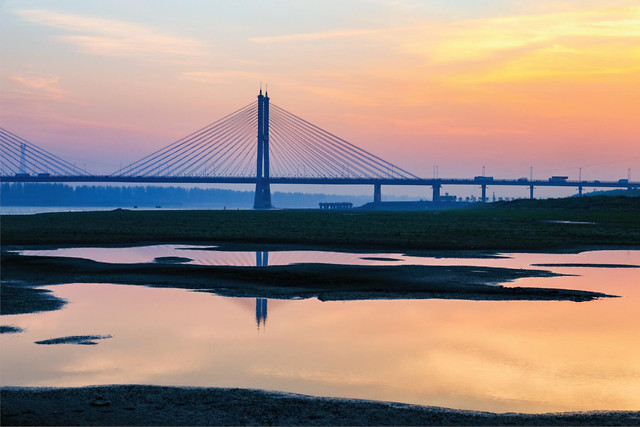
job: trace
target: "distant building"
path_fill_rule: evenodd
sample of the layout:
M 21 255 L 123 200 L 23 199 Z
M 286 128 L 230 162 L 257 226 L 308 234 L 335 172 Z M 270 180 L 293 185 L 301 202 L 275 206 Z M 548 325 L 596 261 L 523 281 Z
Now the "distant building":
M 328 203 L 324 203 L 320 202 L 319 205 L 320 209 L 325 210 L 337 210 L 352 209 L 353 207 L 353 203 L 349 202 L 340 202 Z
M 446 194 L 442 196 L 441 194 L 440 198 L 440 202 L 442 203 L 447 202 L 456 202 L 457 200 L 457 196 L 453 195 L 449 195 L 449 193 L 444 193 Z

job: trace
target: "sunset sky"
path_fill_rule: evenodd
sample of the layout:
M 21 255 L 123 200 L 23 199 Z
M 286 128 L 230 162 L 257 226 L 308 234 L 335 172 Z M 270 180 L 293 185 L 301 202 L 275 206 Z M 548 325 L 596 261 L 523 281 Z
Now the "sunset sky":
M 267 83 L 272 102 L 415 174 L 430 178 L 437 164 L 440 177 L 470 177 L 485 172 L 498 178 L 528 177 L 532 165 L 535 179 L 562 174 L 577 179 L 581 167 L 583 179 L 615 180 L 626 177 L 630 167 L 633 180 L 640 179 L 640 6 L 637 1 L 597 0 L 448 1 L 388 0 L 366 1 L 169 1 L 149 0 L 55 1 L 5 0 L 0 3 L 0 126 L 95 173 L 109 173 L 255 100 L 260 82 Z

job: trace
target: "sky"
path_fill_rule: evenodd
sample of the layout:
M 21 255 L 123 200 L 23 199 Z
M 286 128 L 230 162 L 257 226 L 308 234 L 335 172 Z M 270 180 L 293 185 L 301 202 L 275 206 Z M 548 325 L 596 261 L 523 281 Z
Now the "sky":
M 532 167 L 534 179 L 564 174 L 572 178 L 612 180 L 640 177 L 640 9 L 638 1 L 488 0 L 411 1 L 403 0 L 338 1 L 66 0 L 0 0 L 0 126 L 94 173 L 110 173 L 254 101 L 261 83 L 268 86 L 271 102 L 421 177 L 432 177 L 436 165 L 439 177 L 472 177 L 482 173 L 499 178 L 528 177 Z

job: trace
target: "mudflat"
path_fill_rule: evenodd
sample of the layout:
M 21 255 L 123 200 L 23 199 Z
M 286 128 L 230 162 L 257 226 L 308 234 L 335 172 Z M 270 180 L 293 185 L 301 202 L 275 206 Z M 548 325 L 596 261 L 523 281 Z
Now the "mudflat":
M 483 274 L 478 274 L 475 266 L 368 266 L 317 264 L 297 264 L 284 266 L 256 267 L 209 266 L 162 263 L 120 264 L 103 263 L 79 258 L 24 256 L 5 251 L 2 255 L 3 283 L 2 313 L 11 313 L 57 309 L 64 302 L 58 301 L 49 293 L 32 286 L 68 283 L 109 283 L 192 289 L 226 296 L 272 298 L 317 298 L 321 300 L 344 300 L 434 298 L 487 300 L 560 300 L 583 301 L 614 296 L 597 292 L 577 290 L 503 286 L 499 284 L 525 277 L 549 277 L 557 275 L 549 271 L 483 267 Z
M 508 413 L 502 414 L 373 401 L 313 397 L 301 395 L 241 389 L 166 387 L 161 386 L 124 385 L 120 386 L 99 386 L 76 388 L 2 388 L 0 392 L 2 400 L 1 425 L 470 425 L 474 426 L 493 425 L 639 425 L 640 411 L 611 411 L 533 414 Z
M 553 277 L 550 271 L 483 267 L 480 276 L 476 267 L 452 266 L 362 266 L 307 264 L 267 267 L 238 267 L 183 265 L 180 258 L 145 264 L 108 264 L 81 259 L 49 257 L 24 257 L 7 250 L 7 246 L 122 245 L 160 243 L 253 244 L 256 251 L 263 247 L 326 249 L 413 252 L 456 251 L 460 254 L 491 256 L 493 251 L 574 251 L 583 248 L 640 248 L 640 198 L 587 198 L 557 201 L 524 201 L 450 212 L 427 212 L 213 211 L 137 211 L 85 212 L 2 217 L 0 225 L 3 241 L 2 264 L 2 315 L 58 309 L 66 302 L 35 286 L 79 282 L 95 282 L 182 288 L 225 295 L 273 298 L 318 298 L 326 300 L 412 298 L 442 298 L 510 300 L 521 299 L 586 301 L 613 295 L 577 290 L 513 287 L 499 285 L 522 277 Z M 543 414 L 498 414 L 392 403 L 313 397 L 253 390 L 122 385 L 78 388 L 1 388 L 1 425 L 513 425 L 640 425 L 640 412 L 615 411 Z M 90 341 L 93 335 L 56 338 Z M 19 333 L 16 327 L 4 326 L 2 333 Z

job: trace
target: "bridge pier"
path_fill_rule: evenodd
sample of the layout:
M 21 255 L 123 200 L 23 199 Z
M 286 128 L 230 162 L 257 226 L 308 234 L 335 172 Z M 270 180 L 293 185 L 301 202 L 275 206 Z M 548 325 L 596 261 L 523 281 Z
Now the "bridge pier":
M 580 185 L 578 188 L 578 190 L 579 196 L 583 196 L 583 187 Z
M 381 203 L 381 184 L 374 184 L 374 203 L 378 204 Z
M 435 203 L 439 203 L 440 201 L 441 191 L 441 184 L 433 184 L 432 186 L 433 194 L 432 201 Z
M 532 185 L 530 185 L 530 195 L 529 197 L 532 201 L 534 198 L 534 186 Z
M 486 197 L 486 191 L 487 187 L 486 184 L 482 184 L 481 186 L 482 192 L 481 197 L 481 201 L 482 203 L 486 203 L 487 198 Z

